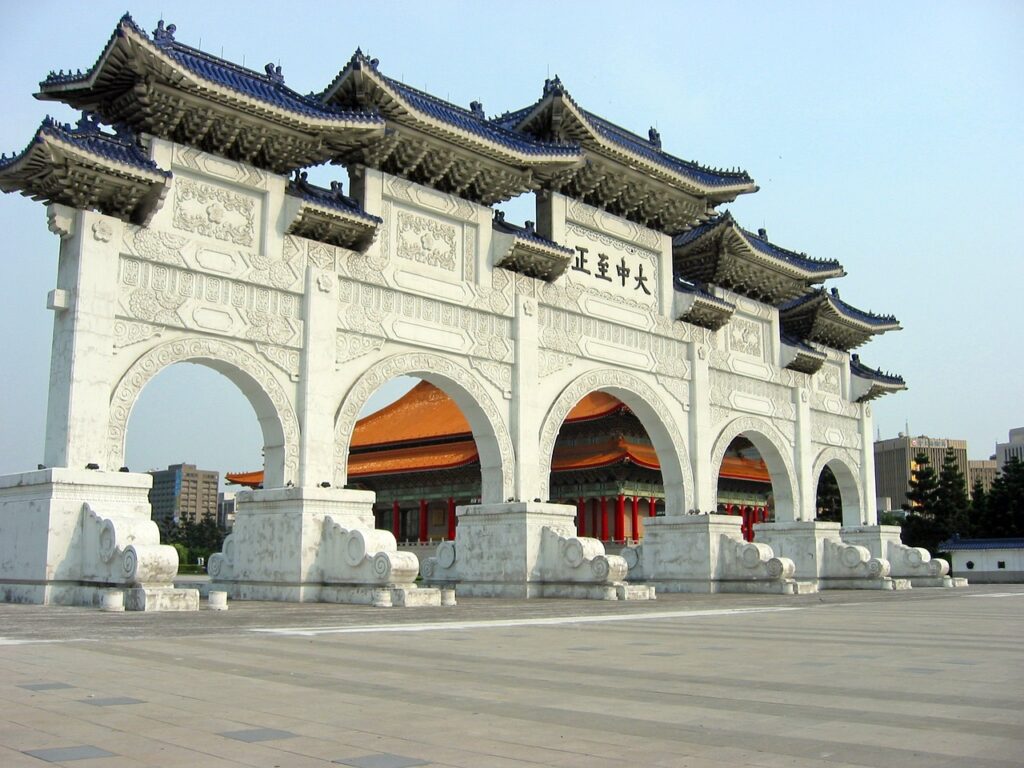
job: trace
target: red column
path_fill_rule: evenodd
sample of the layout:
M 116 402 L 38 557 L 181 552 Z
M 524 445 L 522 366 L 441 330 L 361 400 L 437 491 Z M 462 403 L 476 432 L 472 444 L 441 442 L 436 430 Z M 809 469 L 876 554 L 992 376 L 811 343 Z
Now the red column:
M 607 498 L 603 495 L 600 499 L 600 537 L 602 541 L 608 541 L 608 517 Z
M 393 501 L 393 531 L 396 541 L 400 540 L 401 536 L 401 514 L 398 500 Z
M 578 534 L 581 538 L 586 536 L 586 504 L 584 499 L 580 497 L 577 502 L 577 524 Z
M 649 517 L 656 517 L 656 499 L 652 496 L 649 500 Z
M 631 537 L 634 541 L 639 539 L 639 512 L 640 500 L 638 496 L 634 496 L 632 502 L 632 512 L 631 519 L 632 533 Z
M 623 541 L 625 537 L 625 496 L 620 493 L 616 499 L 616 505 L 614 525 L 614 533 L 615 541 Z
M 421 499 L 419 507 L 419 542 L 427 542 L 429 537 L 428 516 L 428 508 L 427 501 Z
M 457 522 L 456 518 L 455 499 L 450 497 L 448 500 L 448 541 L 454 541 L 456 534 L 456 526 Z

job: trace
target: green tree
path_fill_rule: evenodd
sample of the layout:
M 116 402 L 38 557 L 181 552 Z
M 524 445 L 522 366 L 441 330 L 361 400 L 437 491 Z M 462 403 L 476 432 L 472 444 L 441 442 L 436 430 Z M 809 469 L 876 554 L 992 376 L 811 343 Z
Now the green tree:
M 933 498 L 931 511 L 934 524 L 934 532 L 940 542 L 957 533 L 965 537 L 970 536 L 968 512 L 970 503 L 967 494 L 966 480 L 957 463 L 955 452 L 951 448 L 946 451 Z
M 992 538 L 1019 537 L 1024 536 L 1024 464 L 1015 458 L 1011 458 L 996 477 L 987 499 L 984 529 L 985 536 Z
M 935 531 L 935 520 L 933 510 L 938 489 L 938 479 L 927 455 L 920 453 L 914 459 L 906 502 L 902 506 L 907 512 L 902 529 L 902 540 L 910 546 L 924 547 L 934 554 L 940 539 Z
M 985 527 L 988 515 L 988 494 L 980 478 L 975 481 L 972 489 L 968 530 L 968 536 L 986 538 Z
M 816 511 L 816 519 L 820 521 L 833 522 L 842 522 L 842 501 L 837 479 L 829 467 L 825 466 L 820 475 L 817 488 Z

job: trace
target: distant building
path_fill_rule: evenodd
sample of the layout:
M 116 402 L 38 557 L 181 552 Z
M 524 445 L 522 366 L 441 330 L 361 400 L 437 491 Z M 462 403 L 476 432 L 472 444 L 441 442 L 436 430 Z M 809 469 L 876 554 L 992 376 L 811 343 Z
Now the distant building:
M 222 492 L 218 494 L 217 513 L 217 521 L 218 527 L 229 532 L 233 527 L 235 518 L 235 496 L 234 492 Z
M 969 470 L 968 483 L 969 488 L 973 490 L 976 483 L 980 481 L 982 487 L 986 493 L 990 491 L 998 470 L 997 462 L 994 458 L 985 460 L 969 460 L 968 463 Z
M 914 460 L 918 454 L 926 454 L 937 475 L 941 469 L 947 449 L 952 448 L 959 468 L 965 479 L 968 494 L 971 486 L 966 482 L 969 475 L 966 440 L 936 439 L 923 436 L 912 437 L 901 435 L 896 438 L 874 442 L 876 496 L 891 498 L 894 506 L 899 507 L 905 502 L 910 485 L 911 474 L 915 467 Z
M 974 583 L 1024 583 L 1024 538 L 986 539 L 962 539 L 955 536 L 939 544 L 940 550 L 952 554 L 952 573 L 957 576 L 964 576 Z
M 186 520 L 194 523 L 207 519 L 217 520 L 219 475 L 216 471 L 198 470 L 195 465 L 182 463 L 169 466 L 166 470 L 156 470 L 148 472 L 153 478 L 153 485 L 149 495 L 153 520 L 160 522 L 169 521 L 177 523 Z
M 998 469 L 1001 471 L 1005 465 L 1011 458 L 1016 458 L 1024 464 L 1024 427 L 1009 430 L 1009 441 L 1006 443 L 998 443 L 996 446 L 996 461 Z

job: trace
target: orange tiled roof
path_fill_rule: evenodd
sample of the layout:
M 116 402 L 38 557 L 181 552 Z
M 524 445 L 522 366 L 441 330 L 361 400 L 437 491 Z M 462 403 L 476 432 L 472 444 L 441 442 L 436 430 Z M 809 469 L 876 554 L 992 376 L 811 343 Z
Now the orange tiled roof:
M 350 446 L 361 449 L 391 445 L 395 447 L 352 453 L 349 458 L 348 475 L 352 478 L 467 466 L 479 460 L 468 422 L 452 399 L 429 382 L 421 381 L 402 398 L 357 422 Z M 654 470 L 660 469 L 658 458 L 652 446 L 616 436 L 605 441 L 578 446 L 556 447 L 552 462 L 552 471 L 565 471 L 609 466 L 625 461 Z M 566 422 L 574 422 L 602 418 L 626 407 L 614 396 L 601 392 L 593 392 L 584 397 L 568 414 Z M 720 477 L 768 483 L 770 479 L 763 461 L 726 456 L 720 471 Z M 226 473 L 227 482 L 253 487 L 262 483 L 263 472 Z M 417 447 L 408 443 L 463 437 L 467 439 Z

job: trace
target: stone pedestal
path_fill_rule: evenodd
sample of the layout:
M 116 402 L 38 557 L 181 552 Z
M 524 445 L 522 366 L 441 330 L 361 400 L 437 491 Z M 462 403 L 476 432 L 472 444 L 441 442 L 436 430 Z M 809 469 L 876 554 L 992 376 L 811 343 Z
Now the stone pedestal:
M 236 519 L 232 534 L 225 539 L 222 552 L 212 556 L 208 565 L 212 589 L 226 591 L 232 599 L 308 602 L 330 602 L 376 605 L 440 605 L 440 591 L 415 587 L 419 564 L 414 554 L 399 552 L 392 532 L 374 529 L 373 492 L 314 487 L 294 487 L 240 492 L 236 497 Z
M 908 579 L 913 587 L 945 587 L 966 586 L 966 582 L 960 583 L 949 576 L 950 566 L 946 560 L 939 558 L 932 558 L 929 552 L 922 548 L 910 547 L 902 543 L 900 536 L 902 530 L 897 526 L 871 526 L 843 527 L 840 532 L 843 541 L 865 547 L 875 557 L 883 558 L 889 561 L 891 568 L 890 574 L 894 579 Z
M 455 587 L 457 595 L 516 598 L 557 597 L 613 600 L 622 599 L 653 599 L 653 590 L 632 587 L 623 582 L 628 567 L 620 556 L 606 555 L 599 540 L 575 536 L 575 508 L 568 505 L 534 502 L 511 503 L 460 507 L 456 510 L 459 519 L 455 542 L 442 542 L 435 555 L 423 562 L 423 578 L 430 583 Z
M 876 589 L 889 590 L 910 588 L 909 581 L 890 578 L 890 564 L 886 559 L 872 556 L 867 547 L 844 543 L 840 537 L 840 524 L 815 521 L 796 521 L 755 524 L 755 541 L 769 545 L 777 556 L 788 558 L 795 564 L 795 576 L 798 580 L 815 582 L 820 589 Z
M 795 594 L 817 591 L 815 584 L 797 582 L 792 578 L 796 567 L 791 560 L 774 556 L 770 547 L 760 543 L 748 543 L 743 540 L 740 519 L 733 516 L 713 514 L 648 518 L 644 520 L 644 541 L 636 546 L 626 548 L 621 552 L 629 567 L 628 575 L 631 581 L 640 581 L 653 586 L 660 592 L 692 592 L 696 593 L 749 592 L 784 594 Z
M 0 595 L 5 602 L 99 606 L 108 589 L 169 590 L 176 574 L 179 560 L 175 548 L 160 544 L 158 527 L 152 522 L 148 494 L 151 483 L 150 475 L 53 468 L 0 477 Z M 129 600 L 125 602 L 128 610 L 153 610 L 144 604 L 140 607 Z M 191 605 L 184 604 L 175 610 L 191 610 Z

